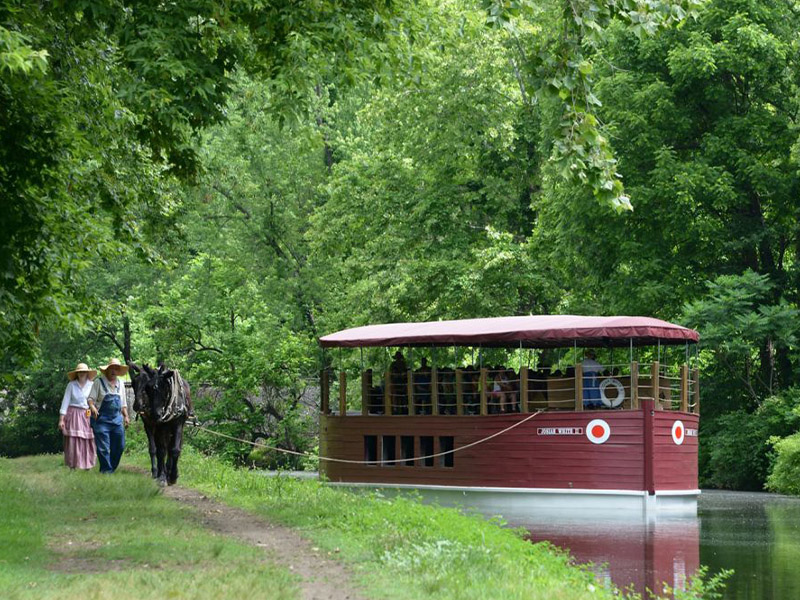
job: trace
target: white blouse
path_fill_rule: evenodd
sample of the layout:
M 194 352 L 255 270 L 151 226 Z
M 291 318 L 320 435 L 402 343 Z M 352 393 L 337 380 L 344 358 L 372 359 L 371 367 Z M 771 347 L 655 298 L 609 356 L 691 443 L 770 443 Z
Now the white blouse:
M 69 406 L 74 406 L 83 409 L 88 409 L 87 397 L 92 387 L 93 382 L 87 379 L 85 385 L 81 386 L 77 379 L 68 383 L 62 402 L 60 410 L 60 415 L 66 415 Z

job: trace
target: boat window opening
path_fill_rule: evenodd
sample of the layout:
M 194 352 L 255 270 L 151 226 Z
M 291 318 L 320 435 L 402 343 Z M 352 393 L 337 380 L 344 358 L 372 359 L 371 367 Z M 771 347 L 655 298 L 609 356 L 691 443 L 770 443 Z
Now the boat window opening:
M 420 436 L 420 454 L 425 457 L 422 462 L 424 467 L 434 467 L 434 458 L 430 455 L 434 455 L 434 440 L 433 436 Z
M 396 452 L 395 442 L 396 440 L 396 436 L 382 436 L 382 458 L 383 466 L 395 466 Z
M 439 444 L 440 452 L 451 452 L 451 453 L 439 457 L 441 467 L 451 468 L 454 467 L 454 455 L 451 451 L 454 449 L 454 436 L 441 436 L 439 439 Z
M 377 465 L 377 436 L 373 435 L 364 435 L 364 460 L 371 465 Z
M 414 447 L 414 436 L 401 436 L 401 458 L 406 460 L 401 464 L 404 466 L 414 466 L 414 460 L 415 456 Z

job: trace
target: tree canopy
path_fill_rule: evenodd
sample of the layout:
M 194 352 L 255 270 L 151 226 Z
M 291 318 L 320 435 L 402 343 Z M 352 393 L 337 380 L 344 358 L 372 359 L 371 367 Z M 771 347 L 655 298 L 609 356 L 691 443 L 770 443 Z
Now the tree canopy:
M 761 0 L 645 2 L 338 2 L 216 3 L 197 0 L 171 3 L 84 2 L 34 5 L 5 1 L 0 9 L 0 179 L 7 209 L 0 225 L 0 364 L 14 405 L 44 410 L 48 370 L 113 354 L 176 365 L 217 394 L 201 409 L 242 436 L 275 436 L 292 445 L 306 428 L 301 405 L 319 363 L 315 339 L 339 328 L 386 321 L 548 313 L 644 314 L 678 321 L 701 330 L 705 431 L 725 442 L 702 454 L 703 475 L 713 484 L 758 487 L 768 474 L 771 435 L 786 436 L 796 430 L 800 240 L 798 186 L 798 13 L 790 3 Z M 753 421 L 744 437 L 731 434 L 745 418 Z

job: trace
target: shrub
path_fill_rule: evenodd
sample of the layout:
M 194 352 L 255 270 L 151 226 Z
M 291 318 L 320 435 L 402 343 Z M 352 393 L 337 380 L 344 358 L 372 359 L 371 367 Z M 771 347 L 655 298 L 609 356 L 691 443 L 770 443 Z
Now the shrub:
M 773 457 L 771 439 L 775 436 L 781 437 L 794 433 L 800 424 L 800 417 L 795 409 L 800 403 L 800 390 L 791 389 L 765 400 L 753 413 L 742 410 L 737 410 L 719 417 L 703 427 L 701 442 L 701 485 L 712 487 L 743 490 L 763 490 Z
M 768 478 L 766 487 L 771 491 L 788 494 L 800 495 L 800 432 L 781 439 L 773 439 L 775 458 L 772 470 Z

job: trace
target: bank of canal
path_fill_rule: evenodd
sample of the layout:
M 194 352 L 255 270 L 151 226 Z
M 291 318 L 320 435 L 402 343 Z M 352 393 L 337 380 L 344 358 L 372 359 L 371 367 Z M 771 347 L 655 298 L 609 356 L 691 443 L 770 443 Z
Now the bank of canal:
M 800 597 L 800 499 L 764 493 L 724 492 L 711 490 L 700 495 L 697 518 L 610 519 L 605 516 L 593 520 L 589 514 L 576 518 L 549 514 L 520 524 L 528 528 L 534 541 L 548 540 L 560 547 L 568 548 L 578 561 L 595 563 L 598 575 L 622 587 L 632 585 L 640 593 L 646 588 L 661 590 L 661 581 L 680 589 L 686 580 L 701 564 L 709 567 L 711 574 L 727 568 L 735 570 L 728 582 L 724 596 L 725 600 L 795 600 Z

